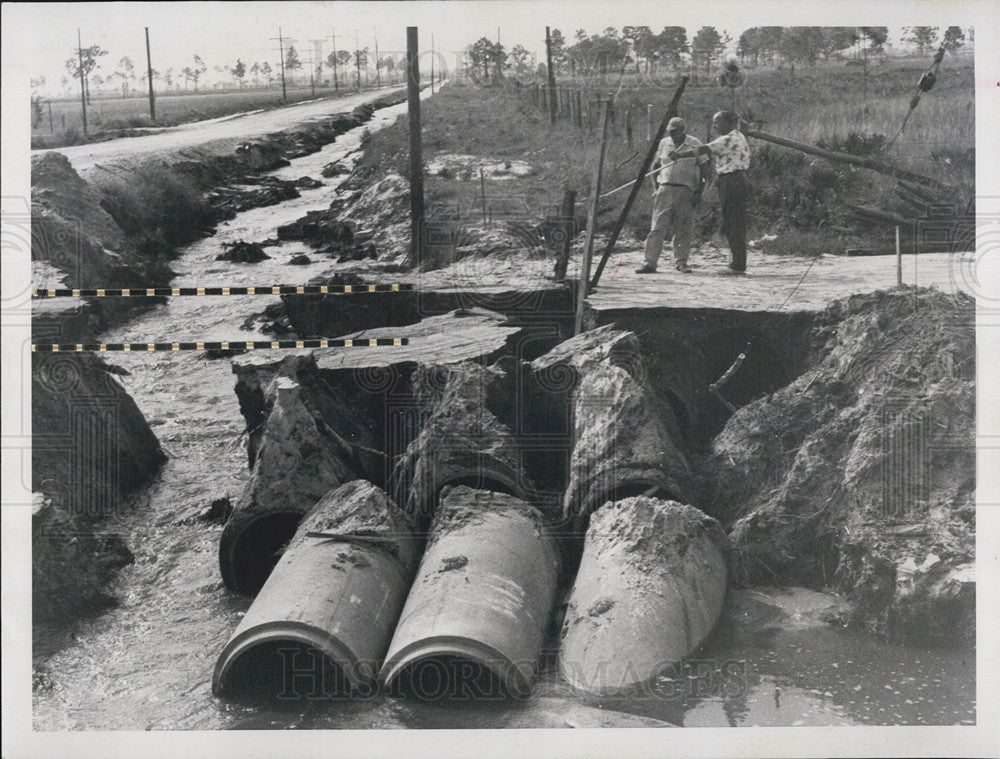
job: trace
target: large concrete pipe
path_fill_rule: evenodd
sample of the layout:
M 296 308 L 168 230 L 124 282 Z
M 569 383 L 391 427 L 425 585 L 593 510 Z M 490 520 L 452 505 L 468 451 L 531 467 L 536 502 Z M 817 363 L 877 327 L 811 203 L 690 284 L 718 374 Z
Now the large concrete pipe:
M 358 477 L 364 471 L 353 448 L 334 430 L 339 424 L 326 407 L 333 402 L 324 397 L 324 392 L 297 378 L 280 375 L 271 380 L 261 398 L 260 421 L 254 433 L 252 471 L 221 536 L 219 548 L 220 571 L 226 586 L 236 592 L 253 596 L 263 585 L 287 542 L 292 538 L 301 519 L 330 490 Z
M 602 695 L 633 690 L 649 684 L 669 666 L 689 656 L 711 632 L 721 613 L 727 586 L 726 538 L 718 523 L 695 508 L 671 501 L 642 496 L 606 504 L 591 515 L 580 566 L 570 595 L 561 633 L 559 660 L 560 671 L 568 683 L 581 690 Z
M 398 503 L 422 525 L 427 524 L 434 513 L 440 492 L 445 486 L 462 484 L 477 489 L 506 493 L 526 501 L 534 491 L 534 486 L 524 472 L 516 439 L 507 425 L 493 412 L 506 384 L 502 371 L 470 362 L 450 366 L 420 367 L 414 375 L 414 382 L 419 388 L 419 402 L 430 411 L 418 437 L 407 448 L 394 469 L 392 490 Z
M 321 697 L 359 690 L 370 693 L 377 684 L 376 678 L 419 557 L 419 545 L 404 514 L 380 489 L 366 481 L 356 480 L 326 494 L 305 519 L 218 659 L 213 678 L 213 691 L 220 695 L 240 692 L 249 687 L 270 695 Z
M 586 332 L 561 344 L 531 364 L 538 381 L 547 376 L 558 382 L 562 373 L 576 372 L 575 382 L 565 382 L 571 403 L 573 449 L 570 457 L 569 478 L 563 501 L 563 516 L 581 520 L 606 502 L 643 494 L 689 502 L 691 489 L 688 463 L 671 436 L 670 429 L 676 429 L 670 405 L 656 398 L 646 375 L 647 366 L 634 333 L 615 330 L 609 326 Z
M 393 690 L 427 700 L 448 697 L 502 698 L 529 693 L 535 678 L 542 645 L 552 611 L 559 569 L 556 547 L 545 529 L 541 513 L 532 505 L 508 495 L 458 486 L 445 490 L 434 518 L 429 542 L 390 645 L 380 679 Z

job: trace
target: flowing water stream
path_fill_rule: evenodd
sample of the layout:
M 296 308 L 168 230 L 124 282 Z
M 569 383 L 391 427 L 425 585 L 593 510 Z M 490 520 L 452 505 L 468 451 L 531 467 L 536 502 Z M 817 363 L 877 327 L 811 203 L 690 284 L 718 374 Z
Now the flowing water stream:
M 423 702 L 379 696 L 359 700 L 240 704 L 214 698 L 209 687 L 216 657 L 251 602 L 226 592 L 219 576 L 217 549 L 221 527 L 196 518 L 217 497 L 237 498 L 248 472 L 243 429 L 229 360 L 194 352 L 116 354 L 112 360 L 131 373 L 121 379 L 170 456 L 158 476 L 107 529 L 122 533 L 136 560 L 117 577 L 120 606 L 58 635 L 36 633 L 33 715 L 35 730 L 180 730 L 237 728 L 546 727 L 655 724 L 649 718 L 684 725 L 971 724 L 975 718 L 975 660 L 974 651 L 926 651 L 892 645 L 816 622 L 810 614 L 820 596 L 804 591 L 743 592 L 697 660 L 643 697 L 597 700 L 576 698 L 547 666 L 534 695 L 525 701 Z M 299 242 L 266 248 L 271 259 L 252 265 L 215 261 L 226 242 L 272 239 L 278 226 L 330 205 L 340 179 L 335 178 L 280 205 L 247 211 L 222 224 L 214 235 L 188 246 L 174 263 L 176 286 L 298 284 L 338 268 L 328 257 L 316 257 L 310 266 L 287 266 L 289 257 L 308 250 Z M 278 297 L 176 297 L 102 336 L 102 342 L 269 339 L 241 325 Z M 358 150 L 363 131 L 392 123 L 406 104 L 378 111 L 370 123 L 343 135 L 322 150 L 273 173 L 283 178 L 319 177 L 322 166 Z

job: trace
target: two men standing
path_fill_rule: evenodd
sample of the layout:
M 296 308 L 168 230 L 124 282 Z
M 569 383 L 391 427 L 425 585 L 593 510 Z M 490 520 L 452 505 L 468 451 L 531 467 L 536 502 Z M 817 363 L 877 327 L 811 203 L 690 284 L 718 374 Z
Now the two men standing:
M 683 120 L 676 118 L 668 122 L 668 137 L 662 141 L 656 160 L 660 185 L 656 190 L 650 233 L 646 240 L 645 256 L 646 262 L 637 273 L 654 273 L 667 231 L 673 228 L 675 267 L 684 273 L 692 271 L 687 263 L 694 208 L 699 202 L 710 171 L 709 156 L 713 157 L 722 209 L 722 228 L 730 248 L 729 265 L 717 273 L 725 275 L 746 274 L 747 205 L 748 189 L 746 174 L 750 160 L 750 149 L 745 137 L 738 130 L 739 120 L 735 113 L 722 110 L 714 115 L 712 123 L 718 137 L 707 144 L 685 135 Z M 687 196 L 676 199 L 677 193 L 671 192 L 668 199 L 661 196 L 665 188 L 675 189 L 671 183 L 682 184 L 676 177 L 683 176 L 686 166 L 692 171 L 697 166 L 699 181 L 690 196 L 690 205 L 683 204 Z M 679 138 L 675 134 L 679 122 Z

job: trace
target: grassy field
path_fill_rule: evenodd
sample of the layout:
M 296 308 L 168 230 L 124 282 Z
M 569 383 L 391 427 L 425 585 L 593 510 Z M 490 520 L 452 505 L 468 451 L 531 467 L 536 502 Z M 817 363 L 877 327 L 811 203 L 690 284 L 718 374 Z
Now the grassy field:
M 875 155 L 889 163 L 936 178 L 956 188 L 954 199 L 965 205 L 974 194 L 974 80 L 970 62 L 946 57 L 934 89 L 924 95 L 902 134 L 889 151 L 881 151 L 898 131 L 923 68 L 913 64 L 869 65 L 866 102 L 862 68 L 841 64 L 782 70 L 749 72 L 747 85 L 736 91 L 737 109 L 767 132 L 839 150 Z M 552 127 L 546 112 L 533 105 L 529 87 L 508 83 L 502 86 L 449 85 L 423 106 L 424 155 L 429 162 L 438 154 L 467 154 L 528 162 L 536 171 L 524 178 L 485 179 L 488 206 L 516 196 L 538 220 L 558 206 L 565 185 L 578 191 L 578 212 L 585 208 L 598 151 L 597 118 L 592 129 L 578 129 L 564 116 Z M 753 140 L 751 236 L 780 231 L 792 252 L 809 252 L 811 238 L 823 250 L 869 242 L 886 231 L 848 233 L 844 200 L 900 211 L 893 180 L 865 170 L 856 169 Z M 634 178 L 646 150 L 646 109 L 651 104 L 655 130 L 678 83 L 670 74 L 660 81 L 629 82 L 617 93 L 603 188 L 612 189 Z M 360 167 L 366 177 L 376 177 L 391 171 L 407 174 L 406 121 L 402 120 L 369 138 Z M 474 216 L 482 201 L 478 171 L 426 177 L 428 203 L 460 206 Z M 689 132 L 703 139 L 712 113 L 731 106 L 732 91 L 715 86 L 689 86 L 681 101 L 680 114 L 687 119 Z M 719 211 L 714 190 L 699 209 L 697 227 L 703 238 L 718 227 Z M 648 228 L 650 192 L 643 190 L 629 221 L 633 235 L 642 238 Z M 622 192 L 600 201 L 600 227 L 610 226 L 627 194 Z M 585 100 L 617 91 L 613 76 L 605 85 L 587 86 Z M 627 143 L 626 122 L 631 111 L 633 145 Z
M 102 139 L 128 129 L 169 126 L 323 97 L 333 97 L 354 94 L 356 89 L 342 86 L 337 92 L 333 87 L 317 87 L 314 95 L 311 87 L 288 87 L 286 100 L 282 99 L 280 85 L 271 88 L 226 92 L 201 92 L 163 93 L 156 96 L 155 103 L 157 118 L 155 122 L 149 119 L 148 97 L 110 98 L 94 98 L 87 109 L 88 128 L 91 139 Z M 50 125 L 48 103 L 42 103 L 43 117 L 41 123 L 32 129 L 33 148 L 55 147 L 91 141 L 82 134 L 81 104 L 78 99 L 51 101 L 52 120 Z

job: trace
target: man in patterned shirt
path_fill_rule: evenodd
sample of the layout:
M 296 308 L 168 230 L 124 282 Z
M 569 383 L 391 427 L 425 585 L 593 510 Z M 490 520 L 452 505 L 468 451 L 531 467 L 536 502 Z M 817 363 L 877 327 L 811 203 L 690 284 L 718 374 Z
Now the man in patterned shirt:
M 688 262 L 695 207 L 700 203 L 702 192 L 709 175 L 709 157 L 695 152 L 704 144 L 686 133 L 684 120 L 675 116 L 668 123 L 667 136 L 661 141 L 651 174 L 655 174 L 651 229 L 645 241 L 645 264 L 635 271 L 642 274 L 655 273 L 666 235 L 671 233 L 675 269 L 684 273 L 692 272 Z M 668 157 L 668 152 L 681 149 L 693 151 L 689 157 L 674 160 Z
M 729 111 L 720 111 L 713 116 L 713 127 L 719 137 L 697 149 L 699 153 L 712 155 L 715 162 L 715 171 L 718 176 L 718 188 L 722 210 L 722 227 L 730 249 L 729 266 L 717 273 L 725 275 L 745 274 L 746 266 L 747 210 L 748 189 L 746 174 L 750 161 L 750 149 L 745 137 L 737 129 L 739 121 L 737 115 Z M 670 152 L 670 158 L 682 158 L 694 154 L 687 150 Z

